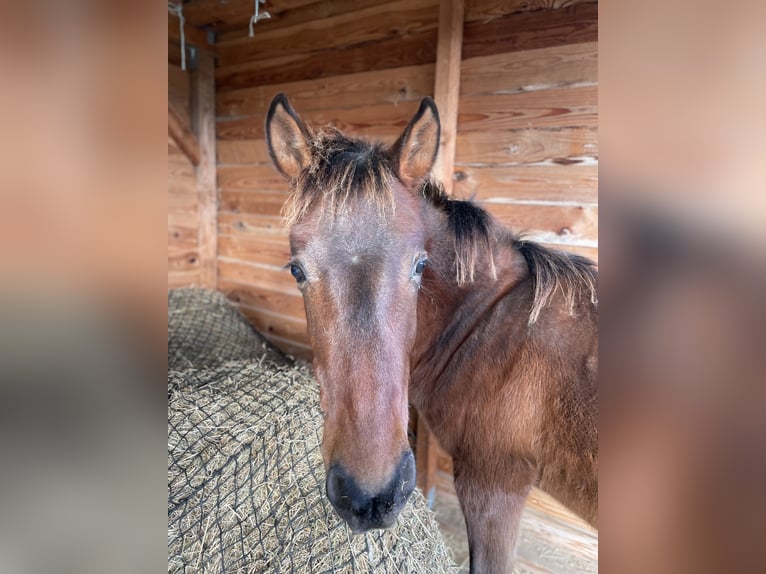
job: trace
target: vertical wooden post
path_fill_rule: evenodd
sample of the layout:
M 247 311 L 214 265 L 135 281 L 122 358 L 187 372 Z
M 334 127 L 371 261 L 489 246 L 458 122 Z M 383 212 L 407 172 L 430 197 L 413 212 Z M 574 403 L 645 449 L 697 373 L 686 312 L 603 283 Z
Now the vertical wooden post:
M 439 110 L 441 125 L 441 138 L 439 154 L 433 172 L 436 178 L 442 181 L 448 194 L 452 195 L 460 86 L 464 9 L 464 0 L 441 0 L 440 5 L 437 52 L 435 75 L 434 98 Z M 423 421 L 423 417 L 419 415 L 417 433 L 417 484 L 432 505 L 435 489 L 436 471 L 438 451 L 438 443 Z
M 196 174 L 199 197 L 199 253 L 202 286 L 209 289 L 217 289 L 217 186 L 216 161 L 215 88 L 214 55 L 205 50 L 197 50 L 196 66 L 191 72 L 191 105 L 192 125 L 197 134 L 200 159 Z
M 431 507 L 435 493 L 435 489 L 437 462 L 437 442 L 434 436 L 426 425 L 422 416 L 418 414 L 417 421 L 416 460 L 416 479 L 417 487 L 421 489 L 428 502 L 428 506 Z
M 441 0 L 440 5 L 437 53 L 435 76 L 434 98 L 438 107 L 441 121 L 441 140 L 439 153 L 433 175 L 442 181 L 448 194 L 452 194 L 459 101 L 464 11 L 464 0 Z

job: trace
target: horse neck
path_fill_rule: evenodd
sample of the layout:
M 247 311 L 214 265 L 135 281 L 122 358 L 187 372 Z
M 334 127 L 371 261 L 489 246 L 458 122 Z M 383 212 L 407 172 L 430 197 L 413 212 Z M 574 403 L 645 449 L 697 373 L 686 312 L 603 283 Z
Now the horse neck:
M 477 253 L 474 281 L 458 286 L 457 279 L 454 240 L 446 226 L 443 214 L 434 209 L 426 219 L 430 272 L 424 276 L 418 303 L 418 322 L 416 340 L 411 356 L 411 389 L 415 398 L 419 390 L 427 394 L 426 388 L 434 384 L 468 338 L 473 335 L 480 335 L 482 319 L 517 285 L 529 276 L 529 269 L 522 255 L 514 248 L 511 238 L 501 232 L 493 239 L 492 252 Z

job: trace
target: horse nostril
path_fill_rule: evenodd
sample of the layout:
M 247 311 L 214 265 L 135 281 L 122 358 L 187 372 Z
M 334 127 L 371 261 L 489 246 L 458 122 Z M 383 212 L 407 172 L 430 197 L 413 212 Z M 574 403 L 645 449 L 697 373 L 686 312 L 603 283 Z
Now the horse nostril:
M 373 495 L 362 489 L 348 472 L 341 465 L 335 464 L 327 471 L 326 486 L 327 496 L 340 517 L 347 521 L 354 532 L 358 533 L 374 528 L 386 528 L 392 525 L 415 487 L 415 465 L 413 453 L 409 451 L 402 456 L 387 486 L 379 492 Z

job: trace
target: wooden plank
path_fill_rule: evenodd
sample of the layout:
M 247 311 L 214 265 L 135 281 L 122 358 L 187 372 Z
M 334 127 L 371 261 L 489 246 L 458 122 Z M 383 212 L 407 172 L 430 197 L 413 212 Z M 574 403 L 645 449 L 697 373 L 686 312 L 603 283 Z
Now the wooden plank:
M 189 74 L 180 68 L 180 66 L 169 64 L 168 67 L 168 89 L 169 95 L 178 96 L 182 98 L 188 98 L 190 90 Z
M 434 495 L 432 491 L 435 485 L 438 450 L 438 444 L 436 438 L 427 426 L 423 417 L 418 415 L 418 421 L 416 451 L 416 480 L 417 486 L 428 500 Z
M 246 34 L 238 38 L 216 44 L 220 67 L 297 54 L 343 48 L 394 38 L 400 38 L 437 28 L 438 0 L 398 0 L 389 3 L 306 23 L 302 25 L 269 31 L 263 31 L 251 38 Z
M 168 248 L 177 250 L 182 249 L 186 250 L 193 249 L 197 249 L 198 245 L 198 232 L 197 227 L 185 226 L 170 224 L 169 222 L 168 229 Z
M 241 304 L 236 306 L 240 312 L 254 325 L 257 330 L 265 335 L 276 336 L 281 338 L 299 343 L 305 346 L 310 346 L 310 341 L 308 336 L 306 322 L 283 315 L 271 313 L 262 309 L 252 308 Z
M 580 85 L 596 85 L 598 78 L 598 44 L 594 42 L 574 44 L 471 58 L 463 61 L 461 71 L 461 97 L 476 95 L 507 94 L 524 91 L 532 91 Z
M 183 271 L 169 270 L 168 275 L 168 289 L 196 286 L 200 286 L 200 275 L 199 270 L 187 271 Z
M 284 225 L 282 218 L 278 216 L 270 216 L 258 214 L 254 214 L 236 213 L 219 210 L 218 217 L 218 230 L 219 236 L 224 234 L 257 237 L 266 236 L 287 238 L 287 230 Z
M 184 154 L 196 167 L 200 162 L 200 150 L 198 141 L 194 135 L 178 116 L 172 106 L 168 106 L 168 133 L 173 139 Z
M 482 96 L 465 96 L 460 99 L 459 128 L 461 133 L 480 131 L 491 133 L 522 128 L 555 127 L 598 127 L 598 110 L 597 106 L 598 86 L 586 86 L 555 89 L 504 95 Z
M 252 0 L 196 0 L 184 5 L 184 15 L 190 24 L 200 27 L 209 25 L 217 30 L 244 22 L 246 28 L 253 11 L 254 5 Z M 292 10 L 311 3 L 317 2 L 317 0 L 279 0 L 275 2 L 269 1 L 266 5 L 262 5 L 262 10 L 267 10 L 270 14 L 277 15 L 284 11 Z M 268 20 L 260 22 L 266 24 Z
M 200 161 L 197 167 L 197 181 L 200 199 L 199 218 L 199 248 L 201 263 L 201 275 L 203 286 L 210 289 L 215 289 L 217 284 L 217 248 L 216 244 L 217 230 L 216 173 L 215 99 L 214 58 L 210 53 L 199 52 L 196 67 L 191 73 L 192 87 L 192 107 L 196 122 L 200 154 Z
M 545 165 L 541 166 L 514 166 L 494 167 L 472 166 L 460 167 L 456 173 L 455 196 L 462 199 L 473 199 L 479 201 L 506 199 L 528 200 L 550 202 L 575 202 L 596 204 L 598 200 L 598 165 L 587 166 L 575 165 L 570 166 Z
M 313 2 L 284 9 L 281 2 L 276 3 L 279 11 L 273 10 L 270 2 L 263 9 L 269 12 L 271 18 L 259 21 L 254 30 L 259 33 L 299 25 L 361 10 L 366 8 L 383 4 L 390 0 L 347 0 L 319 1 L 313 0 Z M 249 20 L 252 15 L 252 4 L 245 18 L 233 19 L 229 24 L 218 27 L 219 34 L 218 39 L 221 43 L 249 34 Z
M 343 75 L 317 79 L 256 87 L 222 92 L 217 97 L 217 114 L 219 119 L 228 116 L 259 114 L 265 114 L 274 95 L 279 92 L 287 93 L 294 107 L 301 113 L 314 110 L 381 104 L 391 104 L 395 106 L 404 101 L 420 101 L 424 96 L 433 95 L 434 79 L 434 64 L 421 65 Z
M 299 53 L 266 60 L 250 61 L 240 64 L 218 68 L 216 73 L 218 92 L 255 86 L 276 84 L 370 71 L 382 70 L 433 63 L 435 59 L 437 39 L 437 31 L 435 27 L 423 32 L 409 34 L 403 37 L 394 37 L 383 41 L 335 50 L 328 50 L 317 53 Z
M 184 271 L 195 271 L 199 272 L 200 268 L 200 258 L 197 250 L 189 250 L 185 251 L 170 253 L 168 253 L 168 268 L 169 272 Z
M 287 238 L 280 239 L 261 237 L 250 237 L 239 235 L 219 235 L 219 256 L 238 260 L 268 264 L 276 267 L 286 265 L 290 257 L 290 247 Z
M 219 206 L 221 210 L 236 213 L 242 213 L 266 215 L 277 217 L 281 215 L 281 210 L 287 198 L 287 194 L 264 191 L 264 192 L 257 191 L 223 190 L 220 193 L 220 199 Z
M 210 54 L 215 53 L 215 47 L 208 42 L 207 32 L 191 25 L 187 17 L 184 27 L 185 42 L 187 46 L 193 46 Z M 179 19 L 174 15 L 168 12 L 168 41 L 173 45 L 180 47 L 180 30 Z M 188 54 L 187 56 L 187 66 L 188 64 Z
M 217 140 L 217 154 L 219 167 L 225 165 L 256 164 L 271 165 L 271 160 L 267 148 L 266 143 L 264 139 L 256 140 Z
M 284 353 L 289 356 L 311 363 L 313 359 L 313 352 L 310 346 L 269 334 L 264 334 L 265 338 Z
M 441 126 L 440 147 L 433 173 L 443 184 L 447 194 L 452 194 L 456 139 L 458 124 L 458 110 L 460 103 L 460 81 L 464 4 L 464 0 L 446 0 L 440 3 L 439 22 L 439 34 L 435 75 L 434 97 L 439 111 Z
M 410 118 L 417 110 L 419 102 L 408 101 L 396 106 L 385 104 L 348 108 L 339 108 L 316 110 L 301 113 L 301 117 L 310 125 L 316 127 L 328 125 L 336 127 L 345 134 L 353 137 L 390 139 L 391 143 L 401 134 Z M 262 115 L 256 115 L 230 120 L 221 120 L 217 122 L 217 136 L 219 140 L 246 139 L 264 139 L 264 119 Z
M 463 42 L 463 58 L 469 58 L 569 44 L 588 42 L 596 42 L 598 38 L 598 4 L 587 3 L 551 11 L 547 10 L 514 14 L 485 23 L 479 21 L 466 23 Z
M 596 247 L 598 240 L 598 207 L 594 205 L 549 205 L 543 204 L 478 202 L 501 222 L 509 227 L 516 233 L 544 243 L 570 246 Z
M 218 190 L 273 192 L 282 194 L 286 196 L 289 194 L 289 184 L 279 172 L 272 165 L 245 165 L 241 166 L 222 166 L 218 171 Z
M 292 317 L 305 319 L 305 315 L 303 299 L 300 294 L 286 293 L 281 290 L 244 285 L 222 278 L 219 282 L 219 290 L 230 300 L 235 303 L 241 303 L 250 307 L 259 308 L 275 313 L 280 313 Z
M 572 6 L 577 4 L 594 2 L 594 0 L 470 0 L 466 9 L 466 21 L 471 22 L 479 20 L 483 22 L 487 22 L 497 18 L 521 12 L 529 12 L 539 10 L 550 10 Z
M 525 129 L 487 133 L 478 131 L 457 134 L 456 165 L 469 164 L 500 165 L 520 165 L 532 163 L 559 164 L 565 165 L 576 164 L 594 165 L 598 158 L 598 131 L 593 128 L 560 128 L 558 129 Z

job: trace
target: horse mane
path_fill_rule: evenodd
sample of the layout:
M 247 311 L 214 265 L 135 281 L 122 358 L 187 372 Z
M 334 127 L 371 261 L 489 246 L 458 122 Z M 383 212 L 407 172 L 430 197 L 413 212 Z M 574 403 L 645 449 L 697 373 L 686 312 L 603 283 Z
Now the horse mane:
M 328 127 L 318 131 L 311 139 L 311 162 L 292 182 L 293 191 L 282 209 L 286 225 L 291 226 L 299 221 L 316 205 L 333 215 L 344 206 L 353 195 L 377 204 L 382 215 L 388 209 L 395 210 L 395 200 L 390 183 L 395 179 L 393 163 L 382 144 L 373 144 L 360 140 L 347 137 L 335 128 Z
M 581 256 L 548 248 L 533 242 L 521 239 L 515 239 L 516 248 L 524 257 L 534 278 L 534 296 L 529 318 L 530 325 L 536 322 L 542 309 L 548 304 L 558 290 L 562 293 L 569 314 L 574 315 L 575 303 L 581 297 L 587 295 L 591 303 L 598 304 L 596 287 L 597 273 L 593 261 Z
M 569 314 L 574 314 L 575 301 L 586 293 L 591 302 L 597 304 L 595 263 L 584 257 L 548 248 L 534 242 L 514 236 L 506 232 L 498 233 L 493 218 L 488 212 L 472 202 L 453 199 L 447 196 L 442 185 L 431 180 L 423 185 L 421 192 L 424 198 L 447 214 L 447 226 L 454 239 L 456 282 L 460 285 L 475 282 L 476 267 L 483 252 L 488 262 L 490 274 L 494 280 L 497 276 L 493 254 L 493 245 L 501 235 L 508 238 L 515 249 L 523 256 L 532 275 L 534 284 L 534 296 L 528 324 L 536 323 L 541 311 L 551 300 L 557 291 L 561 291 Z

